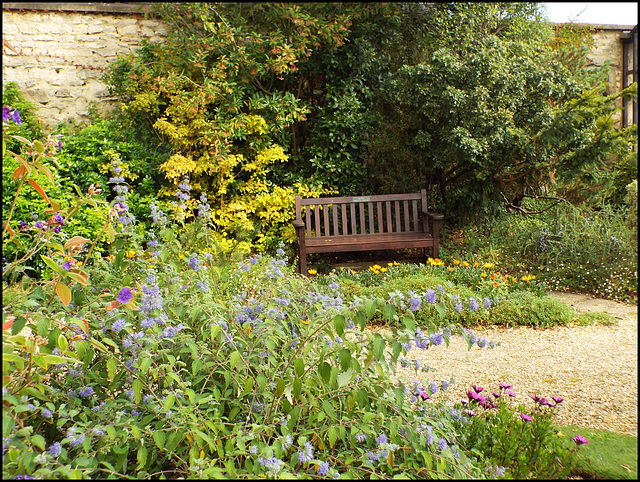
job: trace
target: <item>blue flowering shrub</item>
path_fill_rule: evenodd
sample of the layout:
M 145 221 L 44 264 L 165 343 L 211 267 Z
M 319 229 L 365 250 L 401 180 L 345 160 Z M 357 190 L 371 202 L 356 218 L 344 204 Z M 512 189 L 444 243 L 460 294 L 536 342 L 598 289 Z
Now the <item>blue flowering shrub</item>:
M 429 370 L 407 356 L 408 350 L 446 344 L 453 335 L 465 338 L 470 350 L 495 348 L 491 341 L 478 337 L 455 321 L 464 310 L 491 312 L 494 301 L 456 297 L 440 286 L 422 293 L 346 296 L 337 275 L 312 280 L 294 273 L 281 247 L 272 254 L 246 254 L 237 261 L 219 263 L 215 244 L 204 241 L 184 248 L 180 233 L 189 214 L 196 232 L 213 228 L 206 198 L 193 195 L 187 178 L 182 181 L 170 212 L 155 204 L 149 206 L 154 225 L 141 236 L 131 209 L 131 197 L 121 166 L 115 158 L 110 165 L 112 198 L 104 228 L 111 242 L 105 257 L 94 249 L 102 231 L 93 240 L 54 231 L 67 218 L 57 219 L 31 233 L 43 246 L 67 256 L 43 255 L 52 281 L 29 284 L 26 296 L 3 307 L 3 478 L 392 478 L 488 478 L 508 469 L 476 448 L 471 417 L 438 401 L 438 393 L 447 389 L 450 381 L 412 381 L 396 376 L 396 366 L 411 366 L 422 372 Z M 370 320 L 387 320 L 391 333 L 375 333 L 366 329 Z

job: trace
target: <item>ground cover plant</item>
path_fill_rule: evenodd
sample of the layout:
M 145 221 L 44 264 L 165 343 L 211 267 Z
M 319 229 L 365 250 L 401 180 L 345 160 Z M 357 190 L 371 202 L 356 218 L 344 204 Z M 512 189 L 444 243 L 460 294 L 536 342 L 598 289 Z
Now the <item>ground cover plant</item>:
M 308 279 L 295 274 L 282 249 L 218 262 L 205 201 L 200 200 L 191 213 L 200 232 L 185 251 L 180 234 L 185 228 L 185 207 L 193 192 L 184 179 L 170 212 L 152 206 L 154 226 L 140 237 L 129 209 L 129 192 L 117 161 L 112 161 L 110 185 L 114 194 L 103 229 L 93 240 L 76 235 L 66 222 L 84 207 L 61 214 L 60 207 L 31 176 L 33 172 L 54 169 L 55 148 L 38 142 L 17 139 L 22 145 L 16 182 L 30 184 L 51 205 L 48 220 L 14 230 L 8 218 L 3 230 L 4 242 L 34 243 L 26 255 L 43 259 L 49 276 L 12 287 L 5 278 L 27 258 L 5 264 L 3 286 L 14 302 L 3 306 L 3 478 L 52 478 L 113 477 L 121 478 L 230 477 L 378 478 L 382 477 L 477 478 L 517 472 L 519 464 L 501 465 L 469 443 L 474 416 L 438 402 L 437 392 L 447 389 L 448 380 L 422 384 L 407 380 L 391 381 L 396 366 L 413 344 L 421 348 L 447 343 L 451 336 L 463 336 L 471 349 L 496 349 L 490 339 L 479 338 L 448 314 L 480 311 L 489 314 L 500 301 L 482 302 L 439 285 L 424 293 L 346 297 L 338 275 Z M 580 439 L 562 446 L 545 444 L 548 424 L 544 430 L 526 432 L 519 443 L 538 447 L 547 457 L 534 467 L 537 477 L 556 473 L 555 453 L 570 457 Z M 384 335 L 367 332 L 366 323 L 379 318 L 391 323 L 393 333 Z M 93 248 L 104 230 L 111 238 L 110 250 L 103 255 Z M 10 109 L 3 126 L 10 137 L 14 126 Z M 432 260 L 430 268 L 441 269 L 439 260 Z M 96 193 L 89 188 L 85 201 Z

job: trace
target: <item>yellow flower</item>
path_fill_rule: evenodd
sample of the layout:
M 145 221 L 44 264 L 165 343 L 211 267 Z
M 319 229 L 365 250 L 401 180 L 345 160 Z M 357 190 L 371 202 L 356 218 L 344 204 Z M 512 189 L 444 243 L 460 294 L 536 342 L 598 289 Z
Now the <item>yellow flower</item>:
M 136 257 L 136 253 L 135 250 L 130 250 L 125 253 L 126 257 L 131 258 L 132 258 Z
M 317 270 L 313 269 L 309 269 L 308 272 L 309 275 L 315 275 L 317 274 Z
M 478 261 L 477 263 L 476 261 L 474 264 L 474 267 L 478 267 L 479 265 Z
M 388 262 L 388 266 L 391 266 L 389 267 L 393 266 L 393 262 Z
M 488 275 L 485 273 L 481 273 L 481 277 L 484 278 L 486 278 Z
M 494 263 L 485 263 L 483 266 L 484 268 L 489 269 L 493 267 L 494 265 Z
M 399 266 L 399 263 L 395 261 L 393 263 L 394 266 Z
M 388 269 L 384 267 L 381 267 L 380 270 L 380 272 L 384 272 L 383 273 L 388 271 Z
M 456 266 L 460 264 L 460 260 L 456 260 L 458 259 L 454 260 L 454 265 L 456 265 Z
M 353 275 L 354 275 L 358 272 L 355 270 L 351 269 L 350 273 Z
M 377 270 L 372 270 L 375 275 L 377 275 L 381 273 Z
M 469 267 L 470 265 L 470 263 L 469 263 L 465 261 L 462 263 L 464 267 Z
M 448 270 L 450 272 L 454 271 L 454 268 L 453 267 L 449 267 Z

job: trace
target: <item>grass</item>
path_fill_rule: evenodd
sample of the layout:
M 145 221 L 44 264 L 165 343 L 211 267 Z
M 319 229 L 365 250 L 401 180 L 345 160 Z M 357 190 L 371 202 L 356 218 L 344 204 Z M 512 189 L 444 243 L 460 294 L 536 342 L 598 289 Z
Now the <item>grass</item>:
M 572 474 L 588 479 L 628 479 L 637 480 L 638 476 L 637 460 L 638 456 L 638 442 L 637 437 L 603 430 L 592 429 L 574 426 L 563 426 L 558 428 L 566 437 L 571 438 L 580 435 L 588 439 L 589 443 L 583 446 L 578 450 L 577 461 L 577 466 Z

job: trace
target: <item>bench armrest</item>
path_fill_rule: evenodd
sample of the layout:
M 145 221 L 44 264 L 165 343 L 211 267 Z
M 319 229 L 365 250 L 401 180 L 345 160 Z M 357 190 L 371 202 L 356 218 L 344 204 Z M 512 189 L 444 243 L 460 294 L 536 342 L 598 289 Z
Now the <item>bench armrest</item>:
M 444 219 L 444 215 L 434 212 L 427 212 L 423 211 L 423 214 L 429 217 L 434 221 L 443 221 Z
M 305 223 L 302 221 L 293 221 L 293 225 L 295 229 L 303 228 L 305 227 Z

